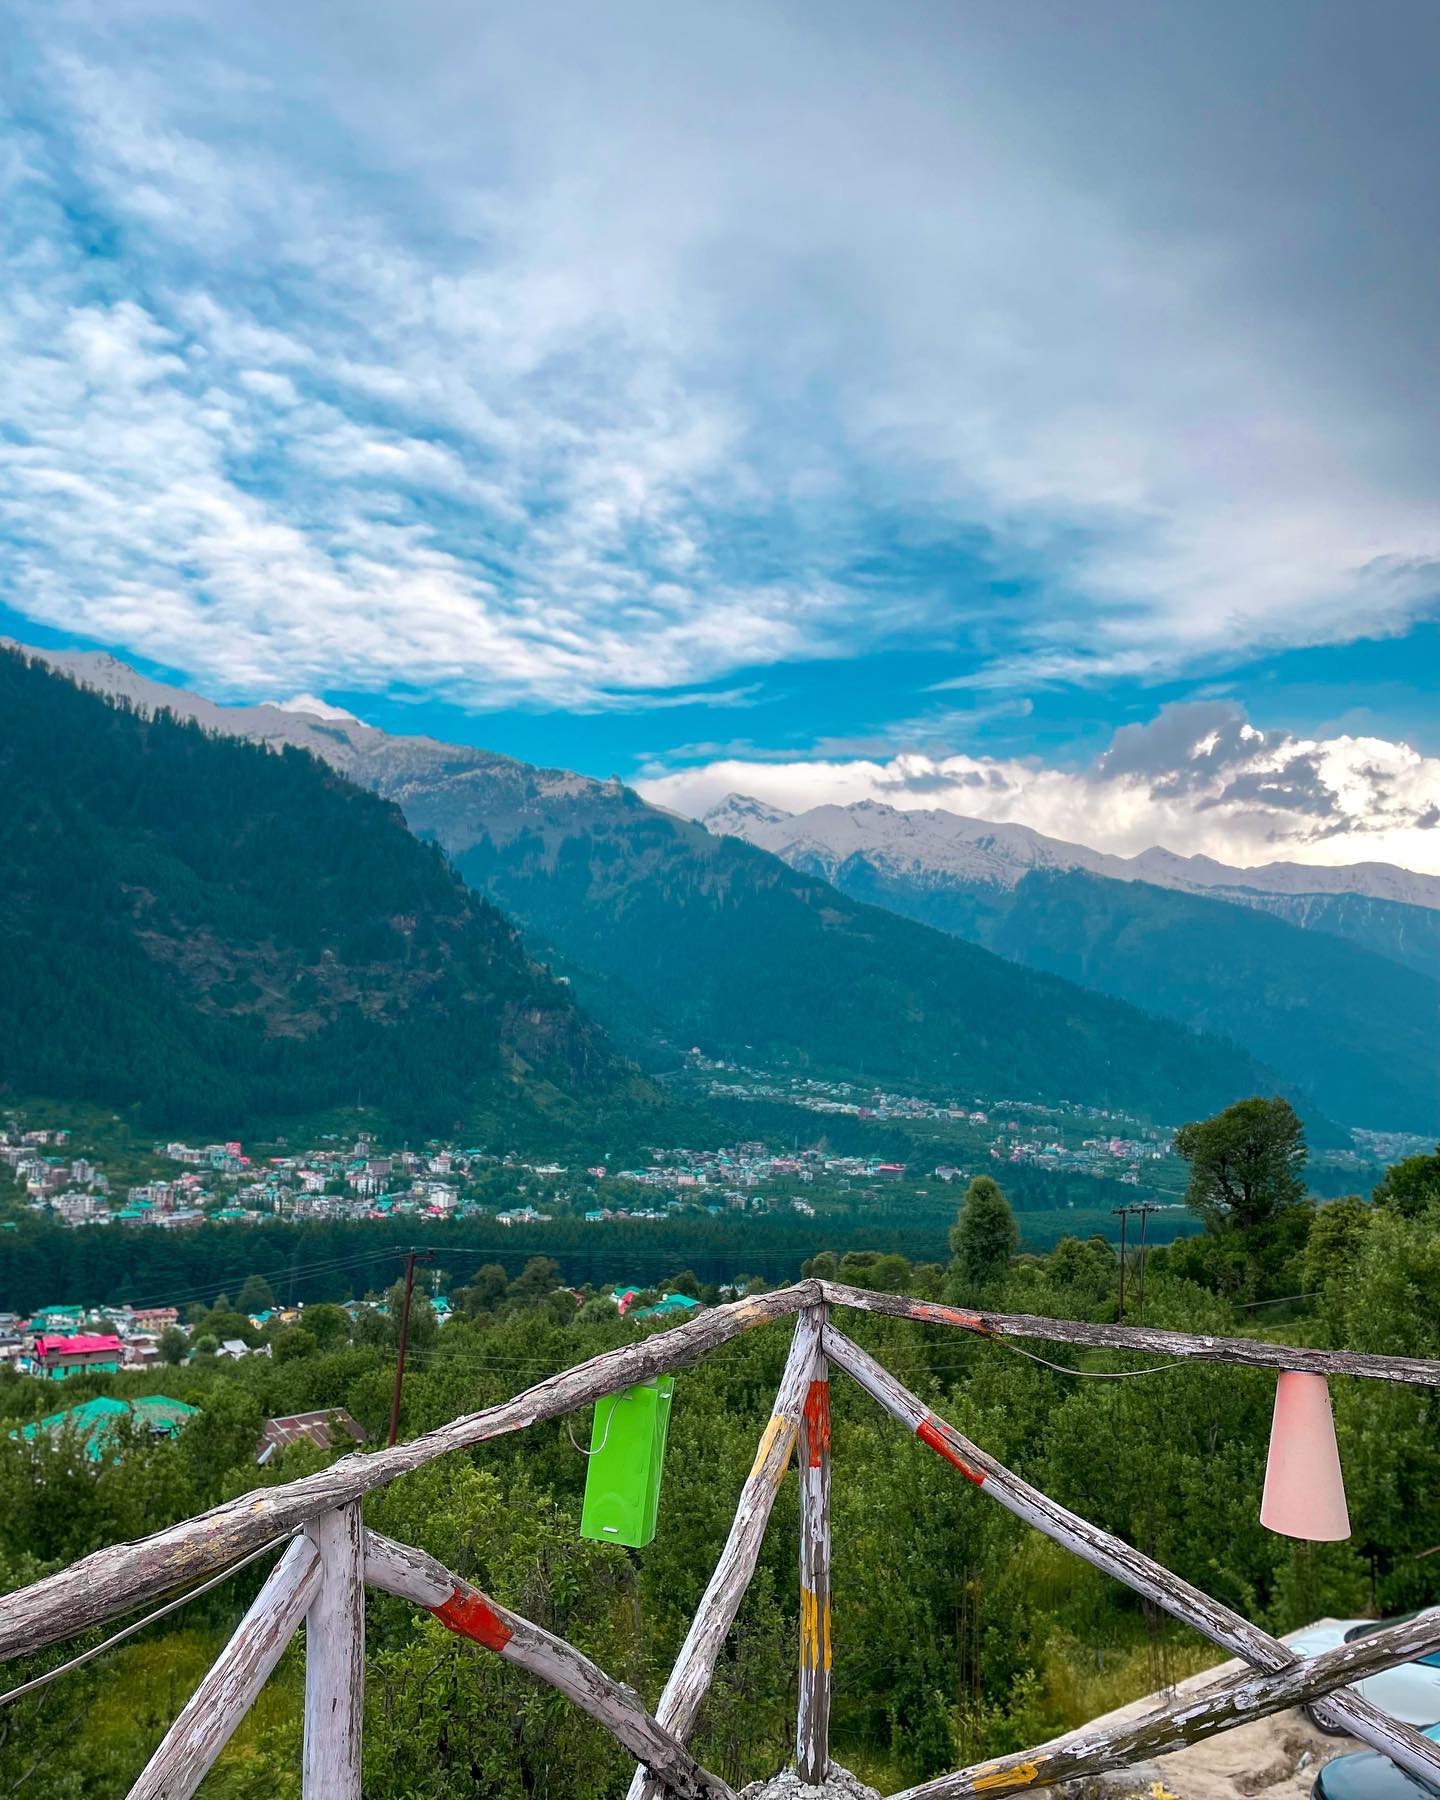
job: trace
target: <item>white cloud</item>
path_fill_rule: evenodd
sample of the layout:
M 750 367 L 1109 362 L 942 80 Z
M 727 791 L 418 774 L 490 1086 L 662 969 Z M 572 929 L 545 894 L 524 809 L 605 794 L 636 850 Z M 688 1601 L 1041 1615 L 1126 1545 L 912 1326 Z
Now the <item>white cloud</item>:
M 34 618 L 137 651 L 237 695 L 293 684 L 425 688 L 469 704 L 628 705 L 790 659 L 848 656 L 908 634 L 961 652 L 935 683 L 1004 690 L 1200 667 L 1246 649 L 1399 632 L 1434 602 L 1440 558 L 1440 486 L 1421 355 L 1405 363 L 1406 281 L 1427 297 L 1431 234 L 1406 222 L 1406 159 L 1396 155 L 1386 210 L 1340 204 L 1325 145 L 1287 186 L 1285 113 L 1234 21 L 1199 36 L 1231 101 L 1224 120 L 1191 112 L 1181 24 L 1167 85 L 1097 18 L 1067 46 L 1010 40 L 1010 7 L 890 12 L 847 0 L 817 22 L 775 6 L 640 5 L 620 21 L 574 5 L 489 10 L 425 0 L 413 8 L 228 15 L 223 41 L 205 10 L 159 0 L 61 1 L 26 18 L 30 129 L 0 166 L 11 276 L 0 304 L 0 388 L 13 436 L 0 442 L 0 523 L 11 536 L 11 601 Z M 1021 582 L 1005 607 L 976 599 L 943 552 L 956 543 Z M 1357 237 L 1376 250 L 1376 299 L 1314 279 L 1310 260 L 1352 268 Z M 1335 167 L 1382 168 L 1387 145 L 1347 139 L 1335 113 Z M 1377 327 L 1395 367 L 1362 380 Z M 1255 132 L 1244 185 L 1219 177 Z M 853 571 L 889 557 L 883 588 Z
M 797 813 L 819 805 L 875 800 L 900 809 L 942 809 L 986 821 L 1022 823 L 1051 836 L 1127 856 L 1155 845 L 1245 866 L 1282 859 L 1328 865 L 1377 860 L 1440 875 L 1440 757 L 1425 757 L 1407 744 L 1369 737 L 1306 738 L 1255 729 L 1230 702 L 1167 707 L 1148 725 L 1123 728 L 1104 756 L 1085 769 L 1063 769 L 1032 760 L 903 752 L 882 760 L 865 757 L 777 761 L 730 757 L 679 770 L 655 764 L 637 785 L 646 799 L 695 817 L 732 792 L 747 794 Z

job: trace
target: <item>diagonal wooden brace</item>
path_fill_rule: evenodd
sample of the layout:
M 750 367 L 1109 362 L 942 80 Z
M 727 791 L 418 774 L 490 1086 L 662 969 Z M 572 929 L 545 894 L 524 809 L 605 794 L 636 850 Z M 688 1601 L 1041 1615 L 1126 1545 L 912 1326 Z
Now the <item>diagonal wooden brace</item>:
M 615 1681 L 570 1643 L 495 1602 L 426 1553 L 367 1530 L 365 1541 L 365 1583 L 425 1608 L 451 1631 L 483 1646 L 561 1692 L 614 1737 L 662 1782 L 664 1790 L 687 1800 L 735 1800 L 729 1785 L 700 1766 L 681 1743 L 646 1711 L 630 1689 Z
M 828 1358 L 856 1380 L 882 1407 L 998 1503 L 1063 1546 L 1261 1670 L 1278 1671 L 1303 1662 L 1293 1650 L 1115 1536 L 1085 1520 L 1032 1487 L 955 1430 L 842 1333 L 827 1324 L 822 1341 Z M 1324 1702 L 1323 1716 L 1388 1757 L 1418 1779 L 1440 1787 L 1440 1746 L 1405 1724 L 1388 1717 L 1355 1693 L 1339 1693 Z
M 1293 1706 L 1309 1702 L 1344 1685 L 1423 1655 L 1440 1646 L 1440 1613 L 1433 1610 L 1386 1630 L 1274 1671 L 1246 1671 L 1209 1684 L 1135 1720 L 1083 1728 L 1047 1744 L 931 1780 L 895 1796 L 893 1800 L 961 1800 L 974 1795 L 987 1800 L 1121 1768 L 1150 1757 L 1167 1755 L 1204 1739 Z

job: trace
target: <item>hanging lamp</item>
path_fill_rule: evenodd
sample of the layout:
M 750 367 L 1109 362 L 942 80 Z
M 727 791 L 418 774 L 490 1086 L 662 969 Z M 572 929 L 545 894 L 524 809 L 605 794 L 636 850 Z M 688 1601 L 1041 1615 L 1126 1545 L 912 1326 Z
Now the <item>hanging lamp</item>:
M 1312 1541 L 1338 1541 L 1350 1537 L 1350 1526 L 1328 1386 L 1322 1375 L 1287 1370 L 1279 1375 L 1260 1518 L 1263 1525 L 1276 1533 Z

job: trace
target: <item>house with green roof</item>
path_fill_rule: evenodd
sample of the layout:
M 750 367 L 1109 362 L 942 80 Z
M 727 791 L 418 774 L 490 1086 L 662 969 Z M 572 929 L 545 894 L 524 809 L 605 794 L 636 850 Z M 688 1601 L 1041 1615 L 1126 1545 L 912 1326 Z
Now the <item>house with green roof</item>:
M 32 1312 L 30 1319 L 32 1329 L 38 1333 L 59 1333 L 66 1329 L 77 1330 L 86 1313 L 83 1305 L 54 1305 L 43 1307 Z
M 32 1441 L 43 1435 L 54 1438 L 71 1429 L 81 1437 L 88 1460 L 99 1462 L 128 1419 L 153 1436 L 172 1437 L 198 1409 L 161 1394 L 127 1401 L 102 1396 L 10 1431 L 9 1437 Z
M 671 1316 L 698 1308 L 700 1302 L 688 1296 L 676 1293 L 667 1293 L 654 1305 L 628 1312 L 628 1316 L 635 1319 Z

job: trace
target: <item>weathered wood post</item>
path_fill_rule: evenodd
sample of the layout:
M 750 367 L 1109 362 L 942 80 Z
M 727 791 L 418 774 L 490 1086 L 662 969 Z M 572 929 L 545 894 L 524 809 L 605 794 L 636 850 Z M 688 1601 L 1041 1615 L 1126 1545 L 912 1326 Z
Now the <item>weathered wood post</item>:
M 830 1483 L 831 1441 L 828 1361 L 822 1349 L 817 1351 L 802 1416 L 800 1439 L 800 1651 L 796 1767 L 802 1781 L 818 1786 L 827 1776 L 831 1677 L 830 1521 Z M 827 1309 L 822 1305 L 807 1310 L 822 1332 L 827 1319 Z
M 305 1533 L 320 1554 L 320 1585 L 306 1616 L 306 1675 L 303 1768 L 303 1800 L 361 1800 L 364 1660 L 364 1538 L 359 1500 L 329 1511 L 306 1524 Z
M 811 1302 L 800 1311 L 772 1415 L 762 1435 L 726 1541 L 656 1708 L 656 1720 L 682 1742 L 692 1732 L 721 1650 L 754 1573 L 766 1526 L 798 1437 L 805 1402 L 820 1346 L 819 1304 Z M 626 1800 L 660 1800 L 662 1786 L 642 1768 L 633 1777 Z

